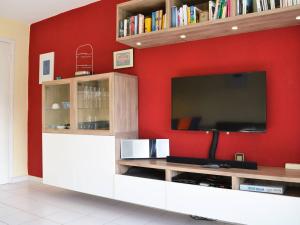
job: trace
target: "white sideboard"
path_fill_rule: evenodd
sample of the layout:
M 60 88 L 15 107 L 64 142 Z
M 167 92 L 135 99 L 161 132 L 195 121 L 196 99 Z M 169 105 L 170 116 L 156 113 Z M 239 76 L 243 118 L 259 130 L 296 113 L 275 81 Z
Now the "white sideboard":
M 144 160 L 126 160 L 116 161 L 116 147 L 120 141 L 114 136 L 104 136 L 43 133 L 43 180 L 45 184 L 94 195 L 174 212 L 205 217 L 235 223 L 255 225 L 300 225 L 300 196 L 296 193 L 297 197 L 290 195 L 280 195 L 246 192 L 238 190 L 207 187 L 171 182 L 171 178 L 178 172 L 184 171 L 213 174 L 228 176 L 233 174 L 242 177 L 254 177 L 258 178 L 262 176 L 267 180 L 272 178 L 284 181 L 290 180 L 297 185 L 300 179 L 299 172 L 288 171 L 283 173 L 284 169 L 280 168 L 266 168 L 256 171 L 229 169 L 212 170 L 193 165 L 171 164 L 161 160 L 154 161 Z M 132 166 L 166 170 L 166 180 L 159 180 L 123 175 L 121 173 Z M 276 172 L 269 173 L 269 169 Z

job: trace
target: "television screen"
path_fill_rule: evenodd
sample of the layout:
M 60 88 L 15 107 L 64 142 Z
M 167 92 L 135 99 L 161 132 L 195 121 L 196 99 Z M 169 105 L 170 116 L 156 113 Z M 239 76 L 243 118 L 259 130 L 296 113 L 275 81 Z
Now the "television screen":
M 172 130 L 200 130 L 209 131 L 214 130 L 218 131 L 239 132 L 262 132 L 266 130 L 266 72 L 250 72 L 248 73 L 241 73 L 221 75 L 197 76 L 187 77 L 172 78 Z

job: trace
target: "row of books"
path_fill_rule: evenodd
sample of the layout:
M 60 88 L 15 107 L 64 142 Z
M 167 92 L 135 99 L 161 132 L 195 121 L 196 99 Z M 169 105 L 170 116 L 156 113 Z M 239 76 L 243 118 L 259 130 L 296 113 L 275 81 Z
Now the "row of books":
M 223 18 L 230 16 L 230 12 L 231 0 L 211 0 L 209 1 L 201 4 L 197 7 L 193 5 L 189 6 L 188 5 L 184 5 L 180 7 L 173 6 L 171 10 L 171 26 L 173 27 L 177 27 L 186 25 L 193 24 L 200 22 L 211 20 Z
M 254 12 L 260 12 L 277 8 L 281 8 L 295 5 L 300 4 L 300 0 L 237 0 L 237 15 L 241 15 Z
M 200 22 L 200 10 L 195 6 L 191 6 L 183 5 L 182 7 L 178 8 L 175 6 L 174 5 L 171 9 L 171 27 L 177 27 L 186 25 L 193 24 Z
M 119 21 L 119 37 L 124 37 L 138 34 L 147 33 L 149 32 L 161 30 L 166 28 L 166 14 L 163 14 L 163 10 L 159 10 L 151 13 L 151 17 L 146 17 L 142 14 L 135 15 Z

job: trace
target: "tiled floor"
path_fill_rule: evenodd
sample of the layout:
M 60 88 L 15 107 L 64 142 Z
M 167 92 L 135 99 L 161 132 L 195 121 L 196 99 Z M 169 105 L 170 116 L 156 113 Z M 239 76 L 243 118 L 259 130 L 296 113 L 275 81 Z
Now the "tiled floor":
M 159 210 L 101 198 L 56 188 L 32 181 L 27 181 L 19 183 L 4 185 L 0 185 L 0 225 L 6 224 L 13 225 L 55 225 L 59 224 L 76 225 L 220 225 L 225 223 L 218 222 L 196 221 L 185 215 L 177 214 Z

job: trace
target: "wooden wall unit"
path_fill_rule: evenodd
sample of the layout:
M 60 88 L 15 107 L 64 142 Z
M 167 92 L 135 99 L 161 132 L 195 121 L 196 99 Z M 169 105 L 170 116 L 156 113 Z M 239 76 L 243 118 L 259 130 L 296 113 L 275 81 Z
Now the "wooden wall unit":
M 185 164 L 169 163 L 164 160 L 121 160 L 117 162 L 125 170 L 134 167 L 150 168 L 157 170 L 165 171 L 165 180 L 157 179 L 149 179 L 147 175 L 144 177 L 130 175 L 125 175 L 120 173 L 115 176 L 115 198 L 119 200 L 185 214 L 192 215 L 241 224 L 249 224 L 264 225 L 268 224 L 277 225 L 287 224 L 292 225 L 298 225 L 300 221 L 300 215 L 299 211 L 300 203 L 300 170 L 288 170 L 283 168 L 259 167 L 258 170 L 234 169 L 226 169 L 222 168 L 216 169 L 208 168 L 204 168 L 199 165 L 191 165 Z M 171 178 L 180 173 L 196 173 L 206 175 L 216 175 L 231 178 L 232 189 L 223 188 L 209 187 L 184 183 L 173 182 Z M 263 193 L 243 191 L 239 191 L 239 184 L 248 179 L 260 180 L 264 182 L 270 181 L 283 182 L 289 187 L 284 195 L 269 194 Z
M 300 5 L 292 6 L 259 12 L 250 13 L 245 15 L 240 15 L 236 16 L 236 1 L 232 1 L 231 10 L 231 16 L 226 18 L 202 22 L 195 24 L 178 27 L 174 28 L 170 26 L 171 20 L 171 7 L 174 5 L 180 5 L 178 0 L 155 0 L 150 1 L 146 0 L 131 0 L 117 5 L 117 9 L 116 40 L 121 43 L 136 48 L 145 48 L 198 40 L 231 35 L 258 31 L 276 28 L 300 25 L 300 21 L 295 18 L 300 15 Z M 131 15 L 136 15 L 139 13 L 147 13 L 152 10 L 156 10 L 163 5 L 167 16 L 167 29 L 123 37 L 119 37 L 119 21 Z M 232 30 L 232 26 L 238 26 L 238 30 Z M 186 39 L 181 39 L 179 35 L 186 35 Z M 187 3 L 191 1 L 183 1 Z M 141 45 L 137 45 L 137 43 L 141 43 Z
M 114 177 L 119 168 L 115 166 L 120 158 L 120 141 L 124 138 L 138 138 L 138 86 L 137 77 L 129 75 L 117 73 L 102 74 L 43 83 L 43 182 L 46 184 L 103 197 L 114 198 Z M 94 123 L 100 121 L 108 122 L 109 126 L 107 129 L 101 129 Z M 70 122 L 70 129 L 58 129 L 56 126 L 67 122 Z M 71 107 L 64 107 L 64 102 L 69 102 Z M 93 122 L 88 122 L 90 118 L 96 117 Z M 63 117 L 60 111 L 64 112 Z M 82 129 L 82 126 L 89 126 Z M 53 108 L 53 104 L 57 105 Z
M 43 85 L 43 133 L 59 133 L 82 134 L 105 135 L 115 135 L 116 133 L 133 132 L 137 132 L 138 128 L 137 77 L 119 73 L 108 73 L 96 75 L 46 82 Z M 67 128 L 59 127 L 67 124 L 67 123 L 71 125 Z M 64 106 L 67 101 L 70 105 L 69 108 Z M 54 104 L 59 105 L 58 109 L 53 108 Z M 65 116 L 63 118 L 60 112 L 64 112 Z M 65 96 L 69 91 L 68 98 Z M 60 89 L 65 90 L 59 92 Z M 68 115 L 67 119 L 64 118 Z

